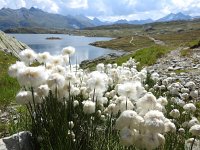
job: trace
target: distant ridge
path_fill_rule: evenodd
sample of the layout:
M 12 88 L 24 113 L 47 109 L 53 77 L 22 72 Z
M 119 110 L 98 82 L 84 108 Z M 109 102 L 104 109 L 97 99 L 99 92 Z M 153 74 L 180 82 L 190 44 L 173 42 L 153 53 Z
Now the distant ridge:
M 74 16 L 70 15 L 64 16 L 62 15 L 49 13 L 37 8 L 31 7 L 30 9 L 24 8 L 16 9 L 16 10 L 8 8 L 2 8 L 0 11 L 0 30 L 4 31 L 8 29 L 27 28 L 59 29 L 80 29 L 105 25 L 122 24 L 130 24 L 139 25 L 151 23 L 156 22 L 165 22 L 183 20 L 189 20 L 194 19 L 200 17 L 192 17 L 188 15 L 186 15 L 180 12 L 175 14 L 171 13 L 164 17 L 157 20 L 148 19 L 144 20 L 129 20 L 123 19 L 113 22 L 102 21 L 97 18 L 90 19 L 87 17 L 83 15 L 78 15 Z
M 89 21 L 92 21 L 88 18 L 79 16 L 75 17 L 68 15 L 69 16 L 65 16 L 57 14 L 48 13 L 36 8 L 32 7 L 30 9 L 24 8 L 17 9 L 15 10 L 8 8 L 2 8 L 0 11 L 0 29 L 3 30 L 11 28 L 29 27 L 33 27 L 52 28 L 60 28 L 58 29 L 64 28 L 71 29 L 89 27 L 93 27 L 94 25 Z
M 183 13 L 180 12 L 175 14 L 174 13 L 170 13 L 170 14 L 164 17 L 157 20 L 155 21 L 158 22 L 166 22 L 171 21 L 184 20 L 188 20 L 192 19 L 192 17 L 188 15 L 183 14 Z

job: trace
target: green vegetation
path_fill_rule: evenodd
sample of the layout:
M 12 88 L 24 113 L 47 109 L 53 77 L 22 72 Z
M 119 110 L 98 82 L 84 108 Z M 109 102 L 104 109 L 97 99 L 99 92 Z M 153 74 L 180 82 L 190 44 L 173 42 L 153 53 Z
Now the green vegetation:
M 188 44 L 188 45 L 191 49 L 194 48 L 200 47 L 200 39 L 195 39 L 197 40 L 190 41 Z
M 100 47 L 113 49 L 118 50 L 131 51 L 135 51 L 135 50 L 151 46 L 155 45 L 154 42 L 147 37 L 145 36 L 140 36 L 134 35 L 132 36 L 121 37 L 108 41 L 104 41 L 96 42 L 91 45 L 94 45 Z
M 9 55 L 11 54 L 6 54 L 2 51 L 0 51 L 0 109 L 2 109 L 13 101 L 14 98 L 15 100 L 15 96 L 17 92 L 18 90 L 19 92 L 19 88 L 20 88 L 18 83 L 17 80 L 10 77 L 9 77 L 8 73 L 8 69 L 11 64 L 15 63 L 17 59 L 13 56 Z
M 177 74 L 189 72 L 189 70 L 184 70 L 181 69 L 173 71 Z
M 188 49 L 184 49 L 180 51 L 181 56 L 186 57 L 190 56 L 192 51 L 191 49 L 187 48 Z
M 185 57 L 189 57 L 191 55 L 192 51 L 192 49 L 200 47 L 200 39 L 195 39 L 197 40 L 193 40 L 191 41 L 186 43 L 185 45 L 189 47 L 189 48 L 181 50 L 181 56 Z
M 138 66 L 140 69 L 144 66 L 148 66 L 154 64 L 157 60 L 157 59 L 162 57 L 164 55 L 170 51 L 170 48 L 168 47 L 156 45 L 154 46 L 152 46 L 148 48 L 144 48 L 139 50 L 132 54 L 124 56 L 125 57 L 118 57 L 120 58 L 116 59 L 116 63 L 118 63 L 120 65 L 125 62 L 131 57 L 135 59 L 138 62 L 140 62 Z
M 158 39 L 165 42 L 166 44 L 174 47 L 175 48 L 179 47 L 180 46 L 188 46 L 187 42 L 188 43 L 192 41 L 194 41 L 198 39 L 200 34 L 200 30 L 196 30 L 194 31 L 185 31 L 180 33 L 174 32 L 166 34 L 162 34 L 152 35 L 155 39 Z
M 170 52 L 171 48 L 166 46 L 155 45 L 147 48 L 143 48 L 131 53 L 132 54 L 126 54 L 119 57 L 115 59 L 115 58 L 107 60 L 100 60 L 94 61 L 91 63 L 82 65 L 81 67 L 84 69 L 89 68 L 91 70 L 95 70 L 95 66 L 99 63 L 102 63 L 102 61 L 106 64 L 112 63 L 110 64 L 117 63 L 119 65 L 123 65 L 121 64 L 129 60 L 130 57 L 134 58 L 137 62 L 139 62 L 138 66 L 137 66 L 139 70 L 143 68 L 144 66 L 148 66 L 153 64 L 156 63 L 157 59 L 161 58 L 163 56 L 169 52 Z

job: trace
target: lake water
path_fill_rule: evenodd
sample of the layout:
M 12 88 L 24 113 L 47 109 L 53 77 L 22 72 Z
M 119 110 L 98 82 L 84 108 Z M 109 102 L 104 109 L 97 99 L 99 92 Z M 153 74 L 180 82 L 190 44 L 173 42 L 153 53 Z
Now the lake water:
M 26 44 L 35 51 L 38 52 L 43 52 L 47 51 L 51 54 L 53 55 L 57 55 L 61 53 L 62 48 L 68 46 L 72 46 L 76 48 L 76 52 L 72 58 L 72 63 L 75 64 L 77 58 L 77 63 L 79 63 L 84 60 L 93 59 L 106 54 L 113 53 L 120 53 L 114 50 L 95 47 L 88 44 L 97 41 L 105 41 L 110 40 L 113 38 L 97 37 L 93 37 L 75 36 L 63 34 L 9 34 L 12 36 Z M 58 37 L 62 39 L 60 40 L 49 40 L 45 39 L 48 37 Z

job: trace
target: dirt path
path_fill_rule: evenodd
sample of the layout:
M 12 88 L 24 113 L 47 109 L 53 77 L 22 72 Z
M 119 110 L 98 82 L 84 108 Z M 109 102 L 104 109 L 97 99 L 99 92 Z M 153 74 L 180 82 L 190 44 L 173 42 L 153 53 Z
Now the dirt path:
M 163 45 L 161 46 L 165 45 L 165 42 L 160 40 L 158 40 L 154 38 L 149 35 L 146 36 L 156 44 L 159 45 Z
M 129 42 L 130 44 L 135 45 L 133 42 L 133 38 L 134 40 L 133 36 Z

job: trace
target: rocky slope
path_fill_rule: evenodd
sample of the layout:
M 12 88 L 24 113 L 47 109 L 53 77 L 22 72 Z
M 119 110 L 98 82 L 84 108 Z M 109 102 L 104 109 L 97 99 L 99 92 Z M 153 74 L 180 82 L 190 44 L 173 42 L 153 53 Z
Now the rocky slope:
M 0 49 L 1 51 L 5 51 L 6 53 L 10 53 L 18 57 L 18 53 L 22 50 L 27 48 L 29 47 L 25 44 L 17 40 L 13 37 L 10 36 L 6 34 L 0 30 Z
M 185 57 L 181 56 L 181 50 L 185 49 L 189 49 L 187 48 L 179 47 L 179 48 L 172 51 L 164 57 L 160 59 L 158 59 L 157 63 L 153 65 L 148 67 L 148 70 L 151 72 L 158 72 L 159 74 L 160 75 L 164 77 L 169 76 L 175 77 L 177 81 L 184 83 L 188 82 L 189 81 L 193 81 L 198 86 L 195 88 L 199 89 L 200 87 L 200 75 L 199 77 L 200 71 L 200 47 L 193 49 L 190 50 L 192 51 L 190 55 L 191 56 Z

